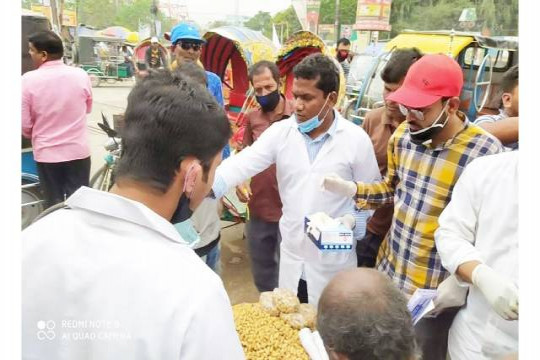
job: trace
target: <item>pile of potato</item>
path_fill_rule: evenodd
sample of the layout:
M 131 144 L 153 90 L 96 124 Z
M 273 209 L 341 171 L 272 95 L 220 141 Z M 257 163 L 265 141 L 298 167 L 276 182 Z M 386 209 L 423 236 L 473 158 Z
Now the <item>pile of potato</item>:
M 233 306 L 233 314 L 237 330 L 247 359 L 261 360 L 268 359 L 309 359 L 300 342 L 298 330 L 305 327 L 315 328 L 316 311 L 313 306 L 306 304 L 300 304 L 295 294 L 291 291 L 284 289 L 276 289 L 272 292 L 265 292 L 261 294 L 259 303 L 253 304 L 240 304 Z

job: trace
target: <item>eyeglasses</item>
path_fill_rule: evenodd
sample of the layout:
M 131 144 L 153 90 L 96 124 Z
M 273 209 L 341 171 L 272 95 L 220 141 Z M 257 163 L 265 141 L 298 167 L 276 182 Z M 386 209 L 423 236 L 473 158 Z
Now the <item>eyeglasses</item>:
M 403 116 L 408 116 L 409 112 L 410 112 L 412 116 L 421 121 L 424 120 L 424 112 L 423 114 L 424 109 L 416 109 L 407 107 L 401 104 L 398 104 L 400 112 L 401 112 Z
M 408 107 L 401 104 L 398 104 L 401 113 L 406 117 L 409 113 L 419 121 L 423 121 L 424 119 L 424 111 L 426 111 L 426 108 L 419 109 L 411 108 Z M 443 110 L 441 111 L 444 111 L 449 102 L 449 100 L 448 100 L 443 103 Z
M 201 48 L 201 44 L 197 43 L 185 42 L 178 41 L 180 42 L 177 42 L 177 45 L 180 45 L 183 50 L 188 51 L 189 49 L 193 49 L 195 51 L 199 51 Z

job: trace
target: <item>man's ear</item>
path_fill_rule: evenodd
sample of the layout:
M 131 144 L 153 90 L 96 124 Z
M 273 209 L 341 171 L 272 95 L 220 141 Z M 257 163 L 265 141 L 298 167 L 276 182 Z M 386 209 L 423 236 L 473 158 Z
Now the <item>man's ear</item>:
M 512 103 L 512 94 L 510 93 L 503 93 L 502 98 L 502 104 L 504 108 L 506 108 L 511 107 Z
M 460 103 L 460 101 L 459 97 L 453 97 L 448 100 L 448 106 L 447 104 L 449 114 L 453 114 L 457 112 L 459 109 Z
M 177 174 L 182 177 L 184 183 L 183 188 L 184 192 L 191 193 L 195 186 L 196 180 L 202 173 L 202 167 L 197 159 L 193 157 L 187 157 L 181 161 Z
M 338 97 L 338 92 L 335 92 L 335 91 L 331 93 L 330 92 L 329 97 L 330 101 L 334 104 L 334 107 L 337 103 Z

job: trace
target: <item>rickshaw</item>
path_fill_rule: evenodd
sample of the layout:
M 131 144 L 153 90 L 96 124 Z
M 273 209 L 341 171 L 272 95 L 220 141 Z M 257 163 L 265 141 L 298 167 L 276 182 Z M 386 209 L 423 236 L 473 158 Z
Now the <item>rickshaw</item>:
M 385 105 L 382 97 L 383 85 L 380 73 L 394 50 L 398 49 L 415 47 L 425 54 L 431 54 L 442 53 L 452 57 L 458 62 L 463 70 L 464 78 L 464 85 L 460 96 L 461 100 L 460 110 L 464 112 L 471 121 L 481 115 L 498 113 L 500 102 L 500 83 L 503 73 L 518 62 L 518 37 L 485 37 L 475 33 L 448 31 L 405 31 L 387 43 L 385 52 L 378 57 L 368 69 L 356 102 L 350 104 L 348 109 L 344 109 L 348 119 L 359 125 L 363 122 L 366 113 L 370 110 Z
M 124 58 L 121 52 L 121 48 L 125 43 L 124 39 L 102 35 L 97 36 L 81 35 L 77 40 L 78 47 L 76 62 L 81 68 L 87 72 L 91 80 L 93 88 L 99 86 L 103 80 L 109 83 L 114 83 L 117 81 L 123 81 L 132 79 L 129 73 L 128 67 L 124 62 Z
M 135 71 L 135 73 L 138 78 L 143 77 L 147 74 L 148 69 L 146 69 L 145 55 L 147 50 L 151 44 L 151 38 L 146 38 L 137 44 L 134 50 L 133 60 L 133 64 Z M 160 43 L 158 45 L 164 54 L 166 58 L 167 64 L 171 64 L 171 55 L 170 51 L 167 47 Z
M 36 163 L 34 159 L 30 140 L 22 137 L 21 178 L 22 185 L 21 192 L 21 221 L 22 229 L 26 228 L 44 209 L 44 205 L 43 196 L 40 189 L 39 180 Z M 28 36 L 34 32 L 46 30 L 51 30 L 51 25 L 47 17 L 37 13 L 23 9 L 21 18 L 22 24 L 21 48 L 22 52 L 21 56 L 22 62 L 21 70 L 22 74 L 35 69 L 33 62 L 29 54 L 28 40 Z
M 235 130 L 239 129 L 233 138 L 233 147 L 237 147 L 242 135 L 244 114 L 255 106 L 255 99 L 248 78 L 248 70 L 250 66 L 259 61 L 264 60 L 274 61 L 277 50 L 271 40 L 260 33 L 243 27 L 229 26 L 224 26 L 207 31 L 203 36 L 206 42 L 202 49 L 200 60 L 205 69 L 219 76 L 224 86 L 224 97 L 227 114 Z
M 315 34 L 309 31 L 302 30 L 295 33 L 284 43 L 277 56 L 277 64 L 280 71 L 282 90 L 286 98 L 293 99 L 292 90 L 292 86 L 294 77 L 293 72 L 293 68 L 306 57 L 312 54 L 318 53 L 322 53 L 333 59 L 339 71 L 340 82 L 337 106 L 339 109 L 345 96 L 346 81 L 343 69 L 332 53 L 332 49 L 327 46 L 322 39 Z

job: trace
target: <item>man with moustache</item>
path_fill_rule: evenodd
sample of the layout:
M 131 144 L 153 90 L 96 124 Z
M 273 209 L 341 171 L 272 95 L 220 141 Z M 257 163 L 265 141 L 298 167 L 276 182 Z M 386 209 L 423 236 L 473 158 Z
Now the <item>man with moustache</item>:
M 276 164 L 252 177 L 251 181 L 237 187 L 237 194 L 240 200 L 249 204 L 250 217 L 245 229 L 252 262 L 252 271 L 256 287 L 260 292 L 271 291 L 278 286 L 279 262 L 279 246 L 281 239 L 279 228 L 279 220 L 282 214 L 282 206 L 276 176 Z M 249 78 L 260 108 L 247 113 L 247 123 L 243 140 L 244 146 L 251 146 L 272 124 L 290 117 L 294 112 L 294 101 L 286 99 L 280 92 L 279 70 L 275 63 L 268 61 L 260 61 L 252 66 L 249 72 Z
M 387 98 L 402 85 L 406 74 L 412 64 L 423 56 L 417 48 L 411 49 L 401 49 L 395 50 L 380 74 L 384 82 L 383 97 L 386 106 L 371 111 L 367 113 L 362 126 L 372 140 L 381 176 L 385 175 L 387 171 L 387 151 L 389 139 L 398 126 L 405 120 L 405 116 L 400 112 L 398 104 Z M 358 267 L 375 267 L 377 253 L 382 242 L 391 225 L 393 213 L 393 204 L 388 204 L 377 209 L 367 224 L 366 236 L 357 244 Z

